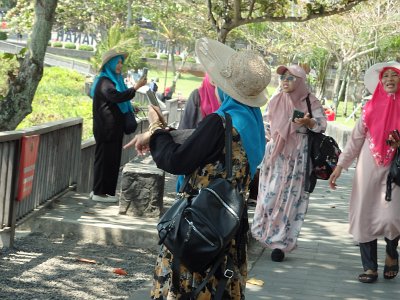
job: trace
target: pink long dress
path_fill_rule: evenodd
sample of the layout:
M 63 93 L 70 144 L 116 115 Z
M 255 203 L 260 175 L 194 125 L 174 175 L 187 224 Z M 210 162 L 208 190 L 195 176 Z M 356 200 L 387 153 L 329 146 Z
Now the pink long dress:
M 309 193 L 304 191 L 307 151 L 308 138 L 307 134 L 307 129 L 303 126 L 294 134 L 299 135 L 299 142 L 288 159 L 282 153 L 278 155 L 273 163 L 270 163 L 269 159 L 276 145 L 275 141 L 271 137 L 269 127 L 269 112 L 264 117 L 266 124 L 266 134 L 268 142 L 266 148 L 264 158 L 260 168 L 258 197 L 251 230 L 253 237 L 257 240 L 265 247 L 273 249 L 277 248 L 285 252 L 289 252 L 296 248 L 297 244 L 297 240 L 307 211 L 309 200 Z M 326 130 L 326 116 L 320 103 L 312 112 L 316 124 L 312 130 L 316 132 L 320 132 Z M 291 122 L 292 111 L 282 118 L 287 118 L 287 122 Z

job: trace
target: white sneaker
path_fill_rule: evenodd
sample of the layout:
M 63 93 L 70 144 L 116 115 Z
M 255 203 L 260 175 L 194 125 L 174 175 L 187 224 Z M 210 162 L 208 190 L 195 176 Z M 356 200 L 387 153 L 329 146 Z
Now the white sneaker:
M 117 197 L 108 195 L 94 195 L 94 193 L 91 199 L 94 200 L 92 201 L 107 203 L 113 203 L 118 202 L 118 201 Z
M 89 195 L 89 199 L 92 199 L 94 194 L 94 193 L 92 190 Z

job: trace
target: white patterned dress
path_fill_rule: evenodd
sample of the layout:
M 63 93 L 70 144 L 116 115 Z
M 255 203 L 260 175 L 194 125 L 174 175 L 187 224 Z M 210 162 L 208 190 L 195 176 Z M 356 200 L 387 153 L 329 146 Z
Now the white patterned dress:
M 305 127 L 301 127 L 296 133 L 300 136 L 299 143 L 289 158 L 287 158 L 281 153 L 276 157 L 275 161 L 271 164 L 268 159 L 275 147 L 275 140 L 270 140 L 267 144 L 263 161 L 260 168 L 259 187 L 257 202 L 251 230 L 253 237 L 259 241 L 264 246 L 273 249 L 280 249 L 285 252 L 289 252 L 296 248 L 297 244 L 297 240 L 306 215 L 309 201 L 309 193 L 304 191 L 307 155 L 307 143 L 308 145 L 307 130 Z M 313 119 L 317 122 L 312 130 L 316 132 L 326 131 L 326 118 L 322 106 L 312 111 Z M 263 118 L 266 122 L 266 133 L 268 140 L 270 139 L 269 122 L 268 114 Z M 291 119 L 291 115 L 287 115 L 288 121 Z

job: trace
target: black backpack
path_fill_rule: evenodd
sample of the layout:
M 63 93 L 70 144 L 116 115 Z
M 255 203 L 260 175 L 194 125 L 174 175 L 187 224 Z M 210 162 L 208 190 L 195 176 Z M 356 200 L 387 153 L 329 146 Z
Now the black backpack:
M 245 209 L 244 199 L 238 187 L 234 187 L 232 183 L 232 124 L 230 115 L 226 113 L 225 146 L 225 164 L 227 179 L 221 178 L 213 179 L 208 186 L 201 189 L 197 195 L 179 198 L 165 213 L 158 222 L 157 229 L 160 237 L 159 244 L 163 244 L 173 254 L 172 267 L 172 283 L 177 289 L 179 285 L 179 270 L 181 262 L 190 272 L 204 272 L 209 268 L 211 268 L 204 280 L 195 290 L 190 293 L 182 295 L 181 299 L 195 299 L 214 273 L 219 269 L 225 256 L 227 256 L 227 265 L 225 270 L 221 270 L 222 275 L 220 279 L 214 299 L 221 299 L 227 280 L 233 276 L 233 262 L 228 252 L 231 241 L 234 237 L 241 223 L 243 213 Z M 184 191 L 191 176 L 187 176 L 180 191 Z
M 341 152 L 340 148 L 337 143 L 333 138 L 322 133 L 318 133 L 308 130 L 308 152 L 309 156 L 306 169 L 307 174 L 309 174 L 310 160 L 312 165 L 312 171 L 310 176 L 306 182 L 306 190 L 311 193 L 314 189 L 316 184 L 316 179 L 328 180 L 336 166 Z M 306 99 L 309 113 L 312 119 L 312 113 L 310 101 L 308 95 Z

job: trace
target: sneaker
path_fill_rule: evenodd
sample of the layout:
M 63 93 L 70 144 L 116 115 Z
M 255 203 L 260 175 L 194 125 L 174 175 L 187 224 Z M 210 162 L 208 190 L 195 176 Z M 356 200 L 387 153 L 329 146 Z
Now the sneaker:
M 113 203 L 118 202 L 118 200 L 115 196 L 105 195 L 94 195 L 93 193 L 93 196 L 91 198 L 93 201 L 107 203 Z
M 92 190 L 89 195 L 89 199 L 92 199 L 94 194 L 94 193 Z

